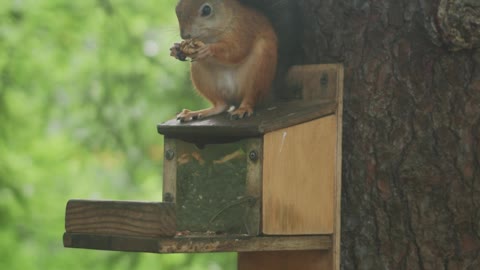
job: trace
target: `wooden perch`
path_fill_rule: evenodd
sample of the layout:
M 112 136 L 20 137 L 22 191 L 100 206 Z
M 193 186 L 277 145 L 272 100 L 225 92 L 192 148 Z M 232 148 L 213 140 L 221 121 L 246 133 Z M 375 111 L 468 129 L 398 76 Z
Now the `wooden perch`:
M 168 203 L 153 203 L 118 201 L 96 201 L 72 200 L 67 203 L 65 225 L 67 233 L 86 233 L 112 235 L 141 236 L 174 236 L 176 232 L 176 225 L 175 208 L 174 204 Z

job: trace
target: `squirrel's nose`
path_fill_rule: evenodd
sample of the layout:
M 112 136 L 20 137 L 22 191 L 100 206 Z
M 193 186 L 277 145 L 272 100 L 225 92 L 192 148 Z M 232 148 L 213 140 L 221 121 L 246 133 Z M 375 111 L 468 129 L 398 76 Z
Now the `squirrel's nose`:
M 185 40 L 188 39 L 192 38 L 191 37 L 191 34 L 187 34 L 183 32 L 181 34 L 181 38 Z

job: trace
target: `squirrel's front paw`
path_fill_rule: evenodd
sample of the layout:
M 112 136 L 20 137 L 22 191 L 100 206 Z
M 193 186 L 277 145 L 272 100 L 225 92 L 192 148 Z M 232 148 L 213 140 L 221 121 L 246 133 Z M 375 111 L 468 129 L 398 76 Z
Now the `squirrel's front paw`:
M 183 109 L 182 112 L 177 115 L 177 120 L 179 120 L 181 122 L 189 122 L 195 120 L 201 119 L 202 118 L 202 114 L 198 112 L 191 112 L 191 111 L 187 109 Z
M 197 61 L 200 60 L 205 59 L 212 56 L 212 54 L 210 46 L 211 45 L 205 44 L 199 48 L 196 53 L 192 58 L 193 61 Z
M 234 120 L 237 120 L 252 116 L 254 111 L 253 112 L 253 108 L 249 107 L 241 107 L 231 112 L 230 113 L 230 118 Z

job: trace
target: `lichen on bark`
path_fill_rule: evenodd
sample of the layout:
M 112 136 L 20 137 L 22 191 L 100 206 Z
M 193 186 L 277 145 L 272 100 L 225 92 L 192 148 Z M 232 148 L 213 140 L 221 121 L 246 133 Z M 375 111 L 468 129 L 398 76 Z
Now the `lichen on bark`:
M 436 44 L 445 46 L 451 50 L 456 51 L 463 49 L 469 49 L 480 48 L 480 0 L 433 0 L 431 6 L 426 11 L 425 25 L 432 39 Z M 421 0 L 424 6 L 428 6 L 428 0 Z

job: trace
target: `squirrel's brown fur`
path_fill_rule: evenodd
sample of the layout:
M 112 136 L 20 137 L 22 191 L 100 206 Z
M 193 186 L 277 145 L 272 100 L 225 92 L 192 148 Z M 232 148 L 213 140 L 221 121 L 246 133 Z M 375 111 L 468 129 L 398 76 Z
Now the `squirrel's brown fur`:
M 176 9 L 181 31 L 182 38 L 199 40 L 205 43 L 192 58 L 191 71 L 191 77 L 194 85 L 198 92 L 212 103 L 213 107 L 198 111 L 183 110 L 177 117 L 182 121 L 189 121 L 221 113 L 229 109 L 233 105 L 238 108 L 230 113 L 233 118 L 241 118 L 252 115 L 255 105 L 263 98 L 267 96 L 274 78 L 277 64 L 277 38 L 274 30 L 268 19 L 258 11 L 242 4 L 236 0 L 180 0 Z M 211 13 L 206 17 L 205 9 Z M 206 4 L 210 8 L 205 8 Z

